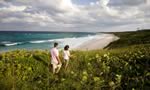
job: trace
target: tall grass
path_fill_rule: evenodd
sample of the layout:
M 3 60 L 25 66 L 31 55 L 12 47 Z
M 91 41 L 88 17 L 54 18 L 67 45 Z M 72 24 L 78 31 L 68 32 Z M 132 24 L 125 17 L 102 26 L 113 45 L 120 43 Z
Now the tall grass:
M 34 51 L 18 50 L 10 52 L 8 52 L 0 54 L 0 89 L 3 90 L 9 90 L 13 89 L 18 90 L 83 90 L 81 89 L 90 90 L 101 90 L 99 89 L 106 90 L 114 90 L 112 89 L 122 90 L 126 89 L 129 90 L 131 89 L 136 90 L 134 89 L 141 90 L 146 90 L 150 89 L 150 54 L 150 47 L 149 43 L 144 45 L 136 45 L 128 47 L 109 50 L 82 51 L 71 51 L 72 56 L 69 63 L 69 67 L 65 71 L 63 66 L 58 74 L 52 75 L 51 66 L 49 71 L 50 58 L 49 53 L 48 51 Z M 62 61 L 62 57 L 61 55 L 61 59 Z

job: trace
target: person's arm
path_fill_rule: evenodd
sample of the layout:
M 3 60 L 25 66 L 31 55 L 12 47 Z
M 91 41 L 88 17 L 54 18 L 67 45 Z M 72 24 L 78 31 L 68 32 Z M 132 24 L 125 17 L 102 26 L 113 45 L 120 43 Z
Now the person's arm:
M 70 51 L 68 51 L 68 55 L 70 58 L 71 54 L 70 56 Z
M 56 51 L 56 58 L 58 62 L 58 64 L 62 64 L 61 63 L 59 56 L 59 51 Z
M 56 56 L 57 61 L 58 59 L 58 64 L 62 64 L 61 63 L 59 56 Z

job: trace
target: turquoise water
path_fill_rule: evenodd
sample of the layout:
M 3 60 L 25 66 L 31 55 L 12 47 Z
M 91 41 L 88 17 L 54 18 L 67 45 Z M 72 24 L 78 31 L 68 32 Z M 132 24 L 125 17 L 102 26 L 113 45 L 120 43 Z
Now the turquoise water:
M 78 46 L 86 41 L 87 41 L 92 38 L 95 34 L 96 33 L 85 33 L 69 32 L 0 32 L 0 51 L 5 51 L 19 49 L 31 49 L 29 50 L 36 49 L 48 49 L 52 47 L 54 42 L 58 42 L 59 44 L 59 48 L 64 48 L 62 47 L 66 44 L 68 44 L 73 48 L 74 48 Z

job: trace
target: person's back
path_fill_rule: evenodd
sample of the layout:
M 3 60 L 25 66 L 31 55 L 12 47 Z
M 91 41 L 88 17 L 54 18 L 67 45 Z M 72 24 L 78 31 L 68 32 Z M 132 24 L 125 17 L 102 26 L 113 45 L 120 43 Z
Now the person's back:
M 69 60 L 70 53 L 69 50 L 64 50 L 63 53 L 64 60 Z
M 59 54 L 57 48 L 52 48 L 51 51 L 51 64 L 58 64 L 58 61 L 56 57 L 60 55 Z
M 65 69 L 68 67 L 69 59 L 70 58 L 69 45 L 67 45 L 64 47 L 63 56 L 65 63 Z
M 61 62 L 59 58 L 59 52 L 57 48 L 58 44 L 59 43 L 54 43 L 54 47 L 50 50 L 51 58 L 51 63 L 53 68 L 53 72 L 54 74 L 56 69 L 57 69 L 56 73 L 58 73 L 61 67 Z

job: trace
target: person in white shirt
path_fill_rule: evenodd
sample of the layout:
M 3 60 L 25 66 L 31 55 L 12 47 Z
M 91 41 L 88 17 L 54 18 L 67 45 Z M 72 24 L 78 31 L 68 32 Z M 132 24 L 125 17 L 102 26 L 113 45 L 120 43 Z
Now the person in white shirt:
M 50 50 L 51 56 L 51 62 L 52 66 L 53 74 L 58 73 L 60 69 L 62 64 L 61 63 L 59 56 L 59 52 L 57 48 L 58 44 L 59 43 L 54 43 L 54 47 Z M 57 70 L 57 71 L 56 72 L 56 70 Z
M 67 45 L 64 47 L 63 56 L 65 63 L 65 69 L 67 69 L 69 61 L 70 55 L 69 49 L 69 45 Z

